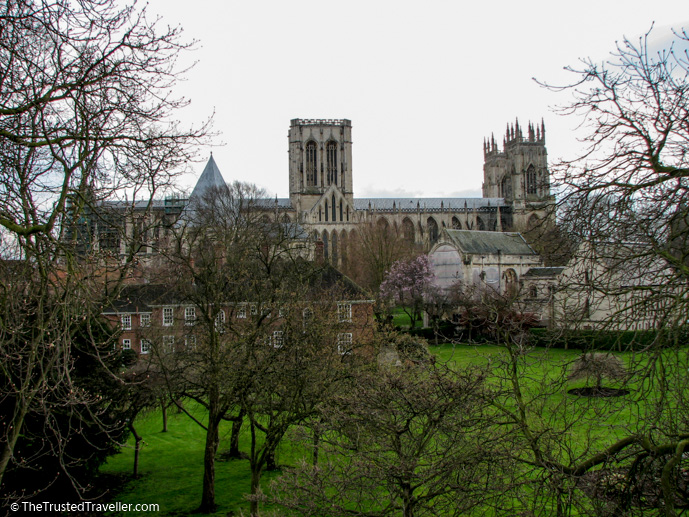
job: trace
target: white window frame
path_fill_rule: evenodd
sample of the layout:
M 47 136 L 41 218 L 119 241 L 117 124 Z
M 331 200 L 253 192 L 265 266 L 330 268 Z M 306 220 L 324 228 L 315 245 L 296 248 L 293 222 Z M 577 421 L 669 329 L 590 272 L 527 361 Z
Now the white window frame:
M 251 304 L 250 307 L 250 314 L 253 315 L 257 315 L 258 313 L 258 308 L 256 304 Z
M 222 309 L 220 309 L 217 314 L 215 320 L 214 324 L 217 331 L 222 333 L 224 330 L 226 319 L 225 311 Z
M 352 322 L 352 303 L 337 303 L 338 322 Z
M 245 319 L 247 316 L 247 307 L 245 303 L 239 304 L 236 318 L 241 319 Z
M 306 307 L 302 312 L 303 326 L 304 328 L 308 327 L 311 322 L 312 322 L 314 318 L 314 314 L 313 310 L 309 307 Z
M 144 314 L 140 314 L 140 327 L 150 327 L 151 319 L 151 314 L 149 313 L 142 313 Z
M 281 348 L 284 344 L 284 335 L 283 331 L 278 330 L 274 331 L 273 330 L 271 341 L 273 347 L 276 348 Z
M 195 351 L 197 347 L 197 344 L 196 335 L 191 334 L 193 335 L 189 335 L 185 336 L 185 349 Z
M 162 320 L 162 325 L 165 326 L 170 327 L 168 326 L 173 326 L 174 322 L 174 308 L 172 307 L 163 307 Z
M 187 306 L 186 308 L 185 306 L 185 325 L 190 326 L 191 326 L 195 325 L 196 321 L 196 312 L 195 307 L 191 306 Z
M 131 330 L 132 328 L 132 319 L 131 314 L 122 314 L 120 317 L 122 330 Z
M 352 353 L 353 336 L 352 333 L 339 333 L 337 336 L 337 350 L 340 355 L 347 355 Z
M 151 350 L 152 345 L 150 341 L 146 339 L 141 339 L 140 342 L 140 353 L 143 354 L 149 354 Z
M 123 339 L 122 342 L 122 349 L 125 350 L 131 350 L 131 339 Z
M 166 353 L 170 353 L 174 352 L 174 344 L 175 340 L 173 335 L 165 335 L 167 336 L 163 336 L 162 343 L 163 341 L 163 352 Z

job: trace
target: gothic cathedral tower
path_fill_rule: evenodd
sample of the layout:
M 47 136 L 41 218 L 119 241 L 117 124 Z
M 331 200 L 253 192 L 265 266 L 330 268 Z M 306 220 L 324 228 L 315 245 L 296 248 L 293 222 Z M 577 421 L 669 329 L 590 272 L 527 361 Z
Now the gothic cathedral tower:
M 334 199 L 344 200 L 346 205 L 353 207 L 352 154 L 351 121 L 346 119 L 339 120 L 321 119 L 292 119 L 288 135 L 289 141 L 289 184 L 291 205 L 302 219 L 313 210 L 319 201 Z
M 515 231 L 528 231 L 551 219 L 554 213 L 555 198 L 551 194 L 545 142 L 545 129 L 543 121 L 540 126 L 529 123 L 527 137 L 523 135 L 522 129 L 517 120 L 514 125 L 508 125 L 501 152 L 493 136 L 484 142 L 484 171 L 483 198 L 503 198 L 512 208 L 512 225 Z

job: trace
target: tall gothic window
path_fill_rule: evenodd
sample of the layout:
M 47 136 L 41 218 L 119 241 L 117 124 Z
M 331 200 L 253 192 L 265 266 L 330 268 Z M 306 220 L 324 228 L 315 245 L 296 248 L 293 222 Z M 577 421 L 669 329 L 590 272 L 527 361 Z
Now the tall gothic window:
M 429 217 L 427 221 L 429 240 L 431 245 L 435 244 L 438 239 L 439 235 L 438 225 L 434 218 Z
M 328 184 L 333 184 L 337 185 L 337 143 L 333 141 L 329 141 L 326 146 L 327 166 L 327 172 Z
M 505 175 L 501 181 L 500 192 L 502 198 L 508 199 L 512 199 L 512 180 L 509 175 Z
M 335 197 L 333 194 L 331 201 L 333 202 L 331 203 L 332 209 L 332 221 L 335 222 L 336 220 L 336 206 Z
M 328 211 L 328 202 L 326 199 L 325 204 L 325 211 L 324 209 L 325 215 L 325 221 L 328 222 L 328 216 L 329 218 Z
M 342 201 L 340 201 L 339 208 L 339 215 L 340 221 L 343 221 L 343 205 Z
M 415 236 L 414 225 L 410 219 L 405 217 L 402 223 L 402 233 L 404 239 L 410 242 L 414 242 Z
M 529 165 L 526 175 L 526 194 L 537 194 L 538 190 L 537 189 L 537 177 L 535 168 L 533 165 Z
M 338 236 L 336 231 L 334 231 L 332 235 L 331 242 L 332 254 L 331 252 L 332 262 L 336 265 L 337 265 L 338 259 Z
M 316 186 L 317 164 L 317 147 L 315 142 L 311 141 L 306 144 L 306 186 Z

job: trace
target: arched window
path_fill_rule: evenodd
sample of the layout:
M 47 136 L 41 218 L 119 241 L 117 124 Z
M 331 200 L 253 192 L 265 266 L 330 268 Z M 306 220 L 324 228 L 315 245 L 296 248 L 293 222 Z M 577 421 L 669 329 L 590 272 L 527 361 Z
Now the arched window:
M 333 193 L 331 200 L 332 202 L 331 207 L 332 205 L 332 221 L 335 222 L 336 220 L 336 206 L 335 197 Z
M 336 231 L 334 231 L 332 235 L 332 261 L 334 265 L 337 265 L 338 259 L 338 236 Z
M 505 283 L 505 287 L 504 292 L 509 296 L 514 296 L 517 294 L 519 287 L 517 274 L 514 269 L 509 268 L 505 271 L 503 276 Z
M 340 255 L 343 265 L 346 264 L 347 258 L 347 245 L 348 247 L 347 233 L 343 229 L 340 235 L 339 248 Z
M 328 222 L 328 216 L 329 218 L 328 209 L 328 202 L 326 199 L 325 204 L 325 221 Z
M 291 223 L 291 220 L 288 214 L 284 214 L 282 219 L 283 221 L 283 223 Z
M 224 329 L 224 325 L 226 320 L 225 318 L 225 314 L 224 310 L 220 309 L 216 316 L 215 321 L 215 326 L 217 330 L 222 332 Z
M 483 221 L 480 217 L 477 217 L 477 230 L 481 231 L 485 231 L 486 227 L 484 222 Z
M 510 175 L 505 175 L 502 180 L 500 186 L 500 193 L 503 198 L 508 199 L 512 199 L 512 180 Z
M 533 285 L 529 287 L 529 297 L 533 298 L 537 298 L 538 294 L 538 290 L 537 286 Z
M 343 221 L 343 205 L 342 201 L 340 201 L 339 210 L 340 221 Z
M 306 145 L 306 186 L 316 186 L 317 166 L 317 147 L 315 141 L 309 141 Z
M 532 214 L 529 218 L 527 224 L 527 228 L 529 231 L 537 228 L 540 226 L 541 222 L 539 218 L 536 214 Z
M 402 222 L 402 233 L 404 239 L 410 242 L 414 242 L 415 237 L 414 233 L 414 226 L 412 222 L 409 218 L 405 218 Z
M 438 240 L 439 234 L 438 227 L 437 223 L 433 217 L 429 217 L 427 221 L 428 232 L 429 240 L 430 245 L 433 245 Z
M 329 249 L 328 234 L 325 230 L 322 235 L 323 247 L 323 255 L 325 260 L 328 260 L 329 256 Z
M 349 206 L 347 206 L 346 213 L 346 217 L 347 221 L 351 220 L 349 218 Z
M 337 143 L 333 141 L 329 141 L 326 146 L 327 176 L 328 180 L 328 184 L 333 184 L 337 185 Z
M 461 229 L 461 224 L 458 218 L 457 217 L 453 217 L 452 220 L 452 228 L 455 229 Z
M 532 163 L 527 169 L 526 178 L 526 191 L 527 195 L 534 195 L 538 193 L 537 176 L 535 168 Z
M 302 314 L 303 318 L 303 327 L 305 328 L 313 321 L 314 315 L 313 310 L 308 307 L 304 309 Z

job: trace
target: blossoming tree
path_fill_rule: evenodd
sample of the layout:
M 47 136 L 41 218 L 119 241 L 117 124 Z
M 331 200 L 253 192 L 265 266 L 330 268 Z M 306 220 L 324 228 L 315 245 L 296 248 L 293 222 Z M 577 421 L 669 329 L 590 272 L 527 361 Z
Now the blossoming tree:
M 386 273 L 385 278 L 380 288 L 381 299 L 398 305 L 410 317 L 411 328 L 415 327 L 417 321 L 421 320 L 425 292 L 432 284 L 434 277 L 427 255 L 421 255 L 413 259 L 396 261 Z

